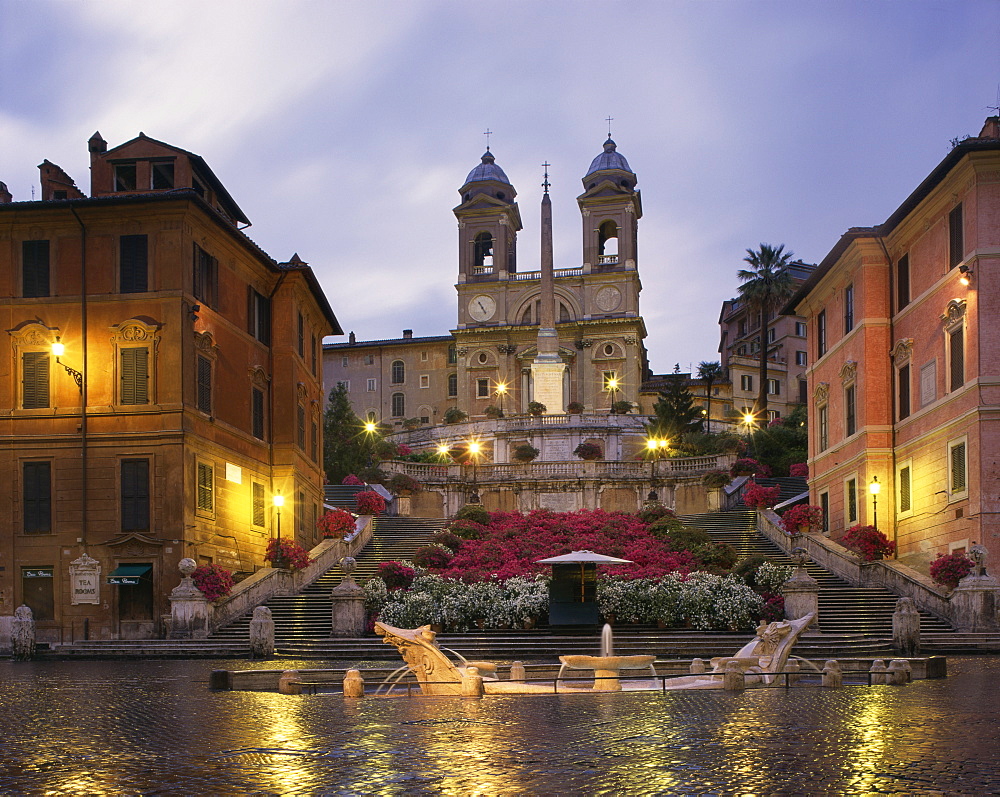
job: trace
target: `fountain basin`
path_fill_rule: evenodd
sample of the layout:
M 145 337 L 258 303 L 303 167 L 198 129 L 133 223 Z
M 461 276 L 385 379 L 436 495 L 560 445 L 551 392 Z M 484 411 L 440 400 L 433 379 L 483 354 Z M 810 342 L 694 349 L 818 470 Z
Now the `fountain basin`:
M 621 691 L 621 685 L 619 679 L 620 671 L 632 669 L 641 670 L 651 668 L 656 656 L 650 655 L 602 656 L 578 655 L 567 655 L 558 657 L 564 667 L 572 669 L 593 670 L 595 677 L 593 691 Z

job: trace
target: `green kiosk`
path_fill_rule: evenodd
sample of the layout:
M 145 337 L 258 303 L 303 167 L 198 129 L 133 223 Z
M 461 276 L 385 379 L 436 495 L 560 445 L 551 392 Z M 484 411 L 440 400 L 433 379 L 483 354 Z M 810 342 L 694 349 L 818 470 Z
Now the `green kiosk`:
M 596 565 L 611 565 L 630 564 L 631 561 L 583 550 L 541 560 L 537 563 L 552 565 L 552 578 L 550 584 L 549 625 L 597 625 L 599 621 L 599 610 L 596 595 Z

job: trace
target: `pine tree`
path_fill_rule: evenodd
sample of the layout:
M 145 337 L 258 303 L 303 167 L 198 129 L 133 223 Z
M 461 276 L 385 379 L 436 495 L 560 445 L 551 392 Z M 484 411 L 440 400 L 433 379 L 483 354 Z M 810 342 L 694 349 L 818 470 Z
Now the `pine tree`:
M 687 375 L 676 373 L 667 376 L 667 390 L 660 393 L 660 397 L 654 406 L 655 419 L 648 428 L 649 435 L 661 438 L 676 438 L 685 432 L 702 431 L 702 414 L 700 406 L 695 405 L 695 400 L 687 387 Z
M 362 421 L 357 417 L 349 401 L 346 386 L 339 384 L 331 390 L 323 422 L 323 464 L 328 481 L 338 485 L 350 473 L 364 478 L 371 475 L 375 446 L 380 438 L 375 434 L 365 432 Z

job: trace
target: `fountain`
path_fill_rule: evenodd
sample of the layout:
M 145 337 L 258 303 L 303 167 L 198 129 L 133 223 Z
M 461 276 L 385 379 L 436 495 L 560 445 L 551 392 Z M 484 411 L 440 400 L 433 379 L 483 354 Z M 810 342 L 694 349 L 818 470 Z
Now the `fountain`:
M 653 655 L 614 656 L 611 627 L 606 625 L 602 631 L 601 656 L 572 655 L 559 657 L 562 664 L 555 688 L 547 684 L 497 680 L 492 664 L 476 662 L 457 668 L 436 643 L 436 633 L 427 625 L 414 629 L 402 629 L 376 622 L 375 629 L 385 643 L 396 647 L 410 671 L 414 672 L 423 695 L 463 695 L 463 686 L 471 679 L 482 679 L 482 692 L 486 694 L 539 694 L 622 691 L 620 671 L 649 669 L 656 679 Z M 743 673 L 747 686 L 771 684 L 784 669 L 791 649 L 801 634 L 815 620 L 815 613 L 798 619 L 760 624 L 753 639 L 733 656 L 712 658 L 712 671 L 667 680 L 664 688 L 669 690 L 690 689 L 723 689 L 725 670 L 736 668 Z M 558 684 L 565 668 L 593 670 L 595 674 L 594 686 L 589 689 Z M 624 689 L 639 690 L 661 688 L 655 680 L 628 684 Z

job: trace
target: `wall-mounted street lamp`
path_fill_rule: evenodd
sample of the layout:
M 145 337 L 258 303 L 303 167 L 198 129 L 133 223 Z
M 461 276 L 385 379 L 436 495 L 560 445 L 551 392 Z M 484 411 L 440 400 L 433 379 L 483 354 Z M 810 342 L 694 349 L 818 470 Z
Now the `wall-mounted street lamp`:
M 51 345 L 51 350 L 56 359 L 56 363 L 62 366 L 70 376 L 72 376 L 79 390 L 82 395 L 83 389 L 83 375 L 81 371 L 74 369 L 67 365 L 61 362 L 60 358 L 65 353 L 65 347 L 58 336 L 55 342 Z
M 972 269 L 965 265 L 960 265 L 959 270 L 960 274 L 959 281 L 963 286 L 967 287 L 970 285 L 971 279 L 974 273 Z
M 869 485 L 869 493 L 871 494 L 873 502 L 873 526 L 876 531 L 878 530 L 877 521 L 877 498 L 880 492 L 881 486 L 878 480 L 877 476 L 873 476 L 870 484 Z

